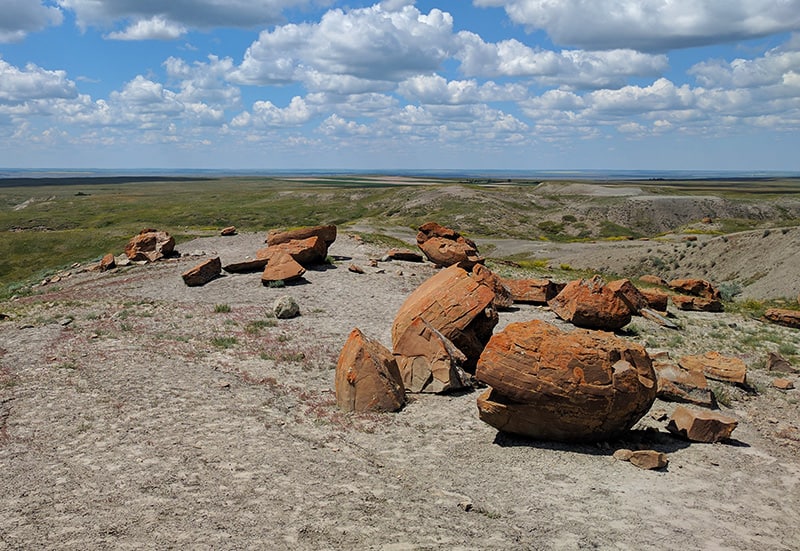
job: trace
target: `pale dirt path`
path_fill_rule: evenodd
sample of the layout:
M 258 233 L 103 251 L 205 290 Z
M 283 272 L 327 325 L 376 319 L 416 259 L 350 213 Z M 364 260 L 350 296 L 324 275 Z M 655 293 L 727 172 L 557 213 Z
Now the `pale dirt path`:
M 345 416 L 334 407 L 332 367 L 347 334 L 355 326 L 387 343 L 394 313 L 410 291 L 433 272 L 431 266 L 382 262 L 383 273 L 352 274 L 345 267 L 382 253 L 342 235 L 330 252 L 342 258 L 332 270 L 308 272 L 308 284 L 284 289 L 262 288 L 256 274 L 223 277 L 201 288 L 185 288 L 178 275 L 201 258 L 187 258 L 105 274 L 80 274 L 49 294 L 13 302 L 14 319 L 0 323 L 0 362 L 3 430 L 0 452 L 0 549 L 477 549 L 792 549 L 800 539 L 800 463 L 797 442 L 774 436 L 798 409 L 774 390 L 734 406 L 742 422 L 734 434 L 740 444 L 692 445 L 673 439 L 649 416 L 640 426 L 660 427 L 658 434 L 638 430 L 610 445 L 584 446 L 537 443 L 503 436 L 477 418 L 474 393 L 451 396 L 417 396 L 398 414 Z M 639 444 L 668 452 L 671 464 L 664 472 L 645 472 L 609 457 L 616 447 Z M 231 239 L 200 239 L 181 247 L 238 258 L 259 248 L 263 236 L 244 235 Z M 275 297 L 287 293 L 297 297 L 303 316 L 250 334 L 246 323 L 261 319 Z M 502 323 L 536 317 L 552 320 L 552 313 L 538 307 L 502 314 Z M 212 338 L 235 335 L 237 343 L 226 350 L 211 345 Z M 229 304 L 231 313 L 213 313 L 215 304 Z M 658 402 L 654 408 L 670 410 L 671 405 Z

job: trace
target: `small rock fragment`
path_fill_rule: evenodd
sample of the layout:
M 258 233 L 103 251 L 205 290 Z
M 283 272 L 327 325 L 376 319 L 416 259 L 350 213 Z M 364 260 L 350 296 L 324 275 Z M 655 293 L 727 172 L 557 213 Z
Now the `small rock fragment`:
M 290 319 L 298 316 L 300 312 L 299 305 L 293 297 L 287 295 L 277 298 L 273 305 L 273 311 L 277 319 Z
M 230 227 L 223 228 L 220 233 L 221 236 L 232 236 L 237 234 L 237 230 L 235 226 L 228 226 Z
M 777 378 L 772 381 L 772 387 L 782 390 L 790 390 L 795 388 L 793 381 L 789 379 L 783 378 Z
M 622 448 L 617 450 L 613 454 L 613 458 L 620 461 L 630 461 L 631 456 L 633 455 L 633 451 L 629 449 Z
M 359 266 L 355 264 L 350 264 L 348 267 L 348 271 L 358 274 L 365 274 L 364 269 Z
M 694 442 L 713 443 L 729 438 L 734 429 L 738 426 L 738 420 L 717 412 L 694 410 L 680 406 L 675 409 L 667 426 L 668 431 Z
M 646 470 L 651 470 L 660 469 L 666 467 L 668 463 L 668 460 L 666 454 L 652 450 L 638 450 L 631 453 L 629 461 L 638 468 Z

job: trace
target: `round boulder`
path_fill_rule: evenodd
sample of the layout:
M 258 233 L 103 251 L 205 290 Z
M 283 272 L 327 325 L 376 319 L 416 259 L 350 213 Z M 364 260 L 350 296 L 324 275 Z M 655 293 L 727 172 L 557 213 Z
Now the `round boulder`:
M 272 308 L 277 319 L 290 319 L 298 316 L 300 312 L 298 304 L 292 296 L 281 296 L 275 302 Z

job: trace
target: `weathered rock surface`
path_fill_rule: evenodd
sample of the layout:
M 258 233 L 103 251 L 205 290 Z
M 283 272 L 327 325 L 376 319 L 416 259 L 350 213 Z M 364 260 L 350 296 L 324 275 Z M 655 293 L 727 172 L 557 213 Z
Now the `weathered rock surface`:
M 173 253 L 175 245 L 175 240 L 169 233 L 152 229 L 144 229 L 129 241 L 124 250 L 127 257 L 132 261 L 141 261 L 154 262 Z
M 666 454 L 653 450 L 635 450 L 637 451 L 632 451 L 628 461 L 635 466 L 641 469 L 648 470 L 655 470 L 665 468 L 669 462 Z
M 700 279 L 687 278 L 685 279 L 676 279 L 669 281 L 668 286 L 672 289 L 678 292 L 700 297 L 719 300 L 721 298 L 719 290 L 708 281 Z
M 267 258 L 258 259 L 258 258 L 228 264 L 223 266 L 223 270 L 229 273 L 247 273 L 259 271 L 263 271 L 268 262 Z
M 688 403 L 713 409 L 717 407 L 716 400 L 712 390 L 708 386 L 707 379 L 701 371 L 688 371 L 669 359 L 653 359 L 653 366 L 657 376 L 658 391 L 657 396 L 661 399 L 666 401 Z
M 386 253 L 386 257 L 393 260 L 415 262 L 421 262 L 424 260 L 422 255 L 416 252 L 409 249 L 401 248 L 390 248 Z
M 559 293 L 561 289 L 559 286 L 549 279 L 514 279 L 504 278 L 503 283 L 509 290 L 512 296 L 514 302 L 520 303 L 537 304 L 545 304 Z
M 303 240 L 314 236 L 319 238 L 324 242 L 326 249 L 336 240 L 337 234 L 337 227 L 334 225 L 320 225 L 322 226 L 305 227 L 287 231 L 279 230 L 269 230 L 266 242 L 269 246 L 276 245 L 294 240 Z
M 495 296 L 492 303 L 495 308 L 499 309 L 503 309 L 511 307 L 514 301 L 510 291 L 504 284 L 502 279 L 491 270 L 482 264 L 476 264 L 472 270 L 472 278 L 479 283 L 488 287 L 494 292 Z
M 789 327 L 796 328 L 800 328 L 800 311 L 794 310 L 775 308 L 770 308 L 765 312 L 764 316 L 768 321 Z
M 800 370 L 791 365 L 792 364 L 777 352 L 769 352 L 766 361 L 766 367 L 768 371 L 775 371 L 785 373 L 796 373 Z
M 285 251 L 279 250 L 272 254 L 263 272 L 261 278 L 263 284 L 268 285 L 272 282 L 282 281 L 287 282 L 297 280 L 305 274 L 305 268 L 298 263 Z
M 220 233 L 221 236 L 232 236 L 237 234 L 237 230 L 235 226 L 230 226 L 223 228 Z
M 667 282 L 662 278 L 658 276 L 647 274 L 649 275 L 644 275 L 639 278 L 640 282 L 647 283 L 654 285 L 667 286 Z
M 702 297 L 683 295 L 674 295 L 670 297 L 673 303 L 678 309 L 686 311 L 717 312 L 722 312 L 724 309 L 722 303 L 717 299 Z
M 256 258 L 269 260 L 279 251 L 289 254 L 298 263 L 306 267 L 323 263 L 326 259 L 328 247 L 323 239 L 318 236 L 312 236 L 302 239 L 293 239 L 276 244 L 260 249 L 256 253 Z
M 191 287 L 204 285 L 217 277 L 221 274 L 221 264 L 219 256 L 205 261 L 184 272 L 182 275 L 183 280 L 186 285 Z
M 466 269 L 471 269 L 475 264 L 483 261 L 474 242 L 462 236 L 456 231 L 433 222 L 429 222 L 420 226 L 416 237 L 418 245 L 426 257 L 432 262 L 438 266 L 446 267 L 456 265 Z
M 745 362 L 738 358 L 723 356 L 719 352 L 712 351 L 697 355 L 688 355 L 680 358 L 678 364 L 686 370 L 703 373 L 706 377 L 717 380 L 737 384 L 745 384 L 746 381 L 747 369 Z
M 784 378 L 777 378 L 772 381 L 772 386 L 780 390 L 791 390 L 795 388 L 794 382 L 790 379 Z
M 292 296 L 284 295 L 275 300 L 273 304 L 273 313 L 277 319 L 290 319 L 296 317 L 300 314 L 300 309 L 298 304 Z
M 116 261 L 115 257 L 112 252 L 104 255 L 100 262 L 98 266 L 99 271 L 103 272 L 107 271 L 116 267 Z
M 358 329 L 353 329 L 338 358 L 335 379 L 335 389 L 337 405 L 341 410 L 348 412 L 390 412 L 399 410 L 405 403 L 404 386 L 395 359 L 389 350 L 376 340 L 368 338 Z
M 738 421 L 731 417 L 715 412 L 704 410 L 695 410 L 678 406 L 673 413 L 667 426 L 667 430 L 694 442 L 712 443 L 730 438 L 732 432 L 738 425 Z
M 640 292 L 644 297 L 651 309 L 661 312 L 666 312 L 668 307 L 669 295 L 660 291 L 652 289 L 640 289 Z
M 592 441 L 608 439 L 628 429 L 645 414 L 655 400 L 657 388 L 656 379 L 649 356 L 643 347 L 605 332 L 582 330 L 565 333 L 545 322 L 536 320 L 523 323 L 513 323 L 491 338 L 478 362 L 476 378 L 492 388 L 479 398 L 479 411 L 481 419 L 502 431 L 518 433 L 538 439 L 568 441 Z
M 466 356 L 456 348 L 454 344 L 422 318 L 416 318 L 400 337 L 394 348 L 394 353 L 406 390 L 412 392 L 421 392 L 438 393 L 472 387 L 471 377 L 464 372 L 461 366 L 466 360 Z
M 627 278 L 610 282 L 606 284 L 607 288 L 616 294 L 628 307 L 632 314 L 638 314 L 643 309 L 651 306 L 649 302 L 642 292 L 632 283 Z
M 631 321 L 632 312 L 627 303 L 621 299 L 613 289 L 608 287 L 598 275 L 588 280 L 576 280 L 568 283 L 562 291 L 548 303 L 557 316 L 579 327 L 594 329 L 615 330 L 627 325 Z
M 392 337 L 393 347 L 397 345 L 399 339 L 416 318 L 422 318 L 451 341 L 467 357 L 465 368 L 472 370 L 498 322 L 498 314 L 491 305 L 495 294 L 487 287 L 478 283 L 463 269 L 457 266 L 452 266 L 439 272 L 421 284 L 406 300 L 397 313 L 392 329 Z

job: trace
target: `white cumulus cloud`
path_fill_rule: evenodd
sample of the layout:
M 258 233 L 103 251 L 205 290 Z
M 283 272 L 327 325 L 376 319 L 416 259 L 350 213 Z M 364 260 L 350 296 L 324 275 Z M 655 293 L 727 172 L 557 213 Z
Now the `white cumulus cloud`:
M 41 68 L 34 64 L 27 64 L 24 69 L 12 65 L 0 58 L 0 103 L 17 103 L 45 99 L 77 97 L 77 89 L 75 83 L 67 78 L 66 72 L 61 70 L 48 70 Z
M 187 32 L 187 28 L 182 25 L 171 22 L 160 16 L 156 16 L 148 19 L 141 19 L 131 24 L 122 31 L 111 32 L 105 35 L 106 38 L 116 40 L 173 40 L 179 38 Z
M 0 10 L 0 43 L 21 41 L 31 32 L 39 31 L 48 26 L 62 24 L 63 14 L 59 8 L 52 6 L 46 6 L 39 0 L 3 0 Z

